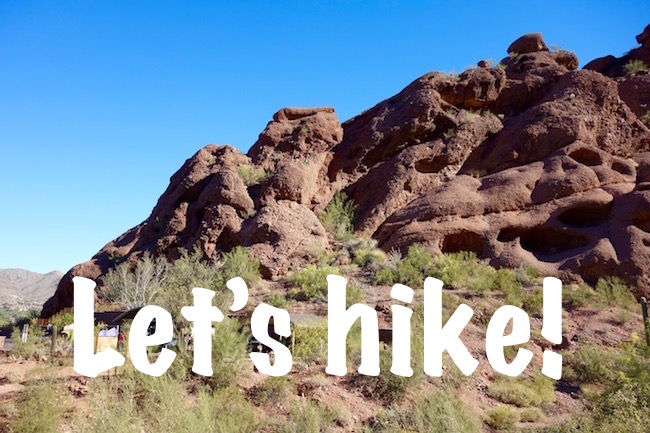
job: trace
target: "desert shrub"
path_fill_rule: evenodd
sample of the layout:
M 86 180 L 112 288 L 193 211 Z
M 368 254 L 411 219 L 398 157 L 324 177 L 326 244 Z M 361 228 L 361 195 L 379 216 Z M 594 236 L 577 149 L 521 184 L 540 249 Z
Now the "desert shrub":
M 625 309 L 617 309 L 616 313 L 615 314 L 616 319 L 620 324 L 624 324 L 628 322 L 633 319 L 633 315 L 632 314 L 629 310 Z
M 346 305 L 348 308 L 352 305 L 363 302 L 365 300 L 366 296 L 365 292 L 355 284 L 349 282 L 346 288 Z
M 447 285 L 456 288 L 466 288 L 472 292 L 483 293 L 490 290 L 494 287 L 497 271 L 487 265 L 480 263 L 474 252 L 461 252 L 455 253 L 445 254 L 436 258 L 434 262 L 435 268 L 434 275 L 441 280 Z
M 538 270 L 530 265 L 522 264 L 515 270 L 517 282 L 518 281 L 523 284 L 531 284 L 541 276 Z
M 101 377 L 92 382 L 87 396 L 89 404 L 93 409 L 89 416 L 76 420 L 76 431 L 110 433 L 153 431 L 161 431 L 173 433 L 183 433 L 215 432 L 228 433 L 253 432 L 258 431 L 258 417 L 252 404 L 247 401 L 239 390 L 232 387 L 212 390 L 200 387 L 195 391 L 196 396 L 194 404 L 187 397 L 186 384 L 175 380 L 166 375 L 154 378 L 142 374 L 129 367 L 124 369 L 120 375 L 109 378 Z
M 631 75 L 638 73 L 636 72 L 644 71 L 648 69 L 648 67 L 643 61 L 639 60 L 630 60 L 625 66 L 626 74 Z
M 535 289 L 533 292 L 525 296 L 523 300 L 523 308 L 529 313 L 541 314 L 543 309 L 543 290 L 539 289 Z
M 327 409 L 331 416 L 334 423 L 343 428 L 349 428 L 355 423 L 354 416 L 350 410 L 345 405 L 339 401 L 332 401 L 327 408 Z
M 312 401 L 303 399 L 292 407 L 289 413 L 289 418 L 287 423 L 283 425 L 279 431 L 282 433 L 319 433 L 327 430 L 327 425 L 333 425 L 333 417 L 328 411 Z
M 515 405 L 521 407 L 536 407 L 541 404 L 541 400 L 534 391 L 526 384 L 508 380 L 500 380 L 490 385 L 488 389 L 488 394 L 492 397 L 503 403 Z
M 295 387 L 285 375 L 280 377 L 269 377 L 258 385 L 253 388 L 251 392 L 251 396 L 254 402 L 258 405 L 262 405 L 266 404 L 271 405 L 276 405 L 283 402 L 285 400 L 287 393 L 295 392 Z
M 592 345 L 583 346 L 576 354 L 565 357 L 570 368 L 565 367 L 569 374 L 565 374 L 566 378 L 579 383 L 595 384 L 585 395 L 589 401 L 586 412 L 569 420 L 559 427 L 549 428 L 545 432 L 577 433 L 587 431 L 597 433 L 620 432 L 639 433 L 648 431 L 648 420 L 647 415 L 650 408 L 650 348 L 633 332 L 630 342 L 622 344 L 618 350 L 610 349 L 602 349 Z
M 456 135 L 456 131 L 454 128 L 450 128 L 443 132 L 443 141 L 446 143 L 450 142 Z
M 374 279 L 374 283 L 378 285 L 393 285 L 395 282 L 395 272 L 388 268 L 383 268 L 375 273 Z
M 29 327 L 26 342 L 22 342 L 22 331 L 17 327 L 14 328 L 11 335 L 11 340 L 15 342 L 15 343 L 12 349 L 12 354 L 25 359 L 39 359 L 50 351 L 49 341 L 44 340 L 43 337 L 44 333 L 41 327 L 34 324 Z
M 631 289 L 623 283 L 623 281 L 616 277 L 609 277 L 605 278 L 600 278 L 597 283 L 595 289 L 601 305 L 610 306 L 618 306 L 630 309 L 637 309 L 638 304 Z
M 213 304 L 221 309 L 227 308 L 226 288 L 214 282 L 217 271 L 216 267 L 203 261 L 203 253 L 196 247 L 191 253 L 185 250 L 180 250 L 180 257 L 169 264 L 167 269 L 164 283 L 162 289 L 156 294 L 155 304 L 165 308 L 172 316 L 175 330 L 179 331 L 179 326 L 185 326 L 186 321 L 181 315 L 180 311 L 183 306 L 193 305 L 192 288 L 197 287 L 216 289 L 216 293 Z
M 67 325 L 74 323 L 74 313 L 64 313 L 62 314 L 58 314 L 52 319 L 51 323 L 57 330 L 61 331 Z
M 245 361 L 248 356 L 248 346 L 249 336 L 245 329 L 240 332 L 239 323 L 236 319 L 232 319 L 225 317 L 223 321 L 214 324 L 215 331 L 212 342 L 213 375 L 204 379 L 214 388 L 227 387 L 243 370 Z
M 390 372 L 392 361 L 392 352 L 391 347 L 384 347 L 380 352 L 380 372 L 378 376 L 360 376 L 359 381 L 363 382 L 365 386 L 370 392 L 370 396 L 381 400 L 387 403 L 399 402 L 405 395 L 409 385 L 415 383 L 413 378 L 404 377 L 396 375 Z
M 307 328 L 297 327 L 293 327 L 292 332 L 294 340 L 294 344 L 293 355 L 295 359 L 305 362 L 324 363 L 327 359 L 327 337 L 328 331 L 326 327 L 311 327 Z
M 223 263 L 218 269 L 219 282 L 225 289 L 225 283 L 229 280 L 236 277 L 241 277 L 248 284 L 249 288 L 254 285 L 260 280 L 261 276 L 259 269 L 260 264 L 259 260 L 251 256 L 248 250 L 241 246 L 237 246 L 230 251 L 222 255 Z
M 472 109 L 468 110 L 464 110 L 464 109 L 460 111 L 459 115 L 459 119 L 461 123 L 470 123 L 476 119 L 480 117 L 480 114 L 475 112 Z
M 372 432 L 401 432 L 405 431 L 422 432 L 477 433 L 481 431 L 480 423 L 471 410 L 463 404 L 453 390 L 446 389 L 438 391 L 424 397 L 412 404 L 403 408 L 397 407 L 391 407 L 379 412 L 370 426 Z
M 520 378 L 502 378 L 492 383 L 488 389 L 488 394 L 503 403 L 515 405 L 521 407 L 538 407 L 545 403 L 550 402 L 554 400 L 554 386 L 553 381 L 540 373 L 536 373 L 532 379 L 524 381 Z
M 350 248 L 354 263 L 361 267 L 377 269 L 381 263 L 385 261 L 386 257 L 385 253 L 377 247 L 377 241 L 373 239 L 361 239 L 351 242 Z
M 579 308 L 581 307 L 595 304 L 597 295 L 595 291 L 589 286 L 585 284 L 581 284 L 579 285 L 567 285 L 563 286 L 563 302 L 568 306 L 572 308 Z
M 249 165 L 241 165 L 238 169 L 238 173 L 244 182 L 246 186 L 250 187 L 251 186 L 257 185 L 265 181 L 269 177 L 270 173 L 260 167 L 256 168 Z
M 405 284 L 411 287 L 422 287 L 425 277 L 432 276 L 433 270 L 433 260 L 430 254 L 425 248 L 416 244 L 409 247 L 407 255 L 403 259 L 393 267 L 386 267 L 378 271 L 375 275 L 374 280 L 376 284 L 391 285 L 395 283 Z
M 620 368 L 624 359 L 617 351 L 601 347 L 594 344 L 585 344 L 580 346 L 577 351 L 564 355 L 564 363 L 563 374 L 566 379 L 575 383 L 584 384 L 605 382 L 613 379 Z
M 287 306 L 288 302 L 285 296 L 279 293 L 271 293 L 267 298 L 265 302 L 270 305 L 271 305 L 277 308 L 284 308 Z
M 507 430 L 512 429 L 519 420 L 519 414 L 511 408 L 507 406 L 496 406 L 486 412 L 484 419 L 485 423 L 497 430 Z
M 134 264 L 125 261 L 108 271 L 102 278 L 102 282 L 109 290 L 109 300 L 122 305 L 129 309 L 149 305 L 163 287 L 169 264 L 165 257 L 161 256 L 154 259 L 149 252 L 145 252 L 141 258 Z
M 541 420 L 543 416 L 542 411 L 537 408 L 526 408 L 521 410 L 519 415 L 521 422 L 537 422 Z
M 327 275 L 340 273 L 338 268 L 334 266 L 317 266 L 309 263 L 305 268 L 295 271 L 289 276 L 289 280 L 293 287 L 289 294 L 291 298 L 301 301 L 321 302 L 327 300 L 328 290 Z
M 319 216 L 319 219 L 325 228 L 337 239 L 346 239 L 350 237 L 354 230 L 353 223 L 355 216 L 356 205 L 350 200 L 344 192 L 340 192 L 334 195 L 330 202 Z
M 30 433 L 37 432 L 41 433 L 58 432 L 61 422 L 61 417 L 65 409 L 66 404 L 64 395 L 55 384 L 47 381 L 38 381 L 27 386 L 24 392 L 20 394 L 16 401 L 17 411 L 17 417 L 10 422 L 10 432 L 15 433 Z

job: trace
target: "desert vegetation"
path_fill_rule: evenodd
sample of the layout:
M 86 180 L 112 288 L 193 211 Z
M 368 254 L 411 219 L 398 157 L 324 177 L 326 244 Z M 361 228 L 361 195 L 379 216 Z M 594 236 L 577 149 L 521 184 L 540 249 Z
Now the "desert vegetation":
M 407 378 L 390 374 L 391 346 L 382 342 L 379 377 L 365 376 L 355 373 L 360 357 L 360 326 L 355 324 L 348 335 L 348 375 L 340 379 L 323 374 L 327 359 L 327 330 L 326 326 L 292 327 L 294 367 L 288 376 L 273 378 L 254 372 L 246 354 L 251 350 L 249 329 L 233 317 L 215 325 L 212 378 L 191 373 L 192 353 L 182 337 L 174 348 L 178 359 L 162 378 L 153 378 L 137 372 L 128 364 L 96 379 L 77 378 L 72 374 L 61 379 L 61 369 L 70 371 L 71 353 L 63 340 L 54 351 L 49 341 L 34 331 L 24 344 L 17 333 L 12 358 L 39 361 L 31 373 L 19 378 L 5 372 L 3 378 L 21 389 L 3 408 L 0 416 L 8 432 L 79 430 L 93 432 L 192 431 L 243 432 L 354 431 L 373 432 L 435 431 L 480 432 L 488 426 L 499 431 L 578 432 L 590 425 L 590 431 L 645 431 L 644 416 L 650 403 L 648 378 L 650 352 L 643 341 L 639 308 L 628 287 L 616 278 L 600 279 L 596 285 L 565 285 L 564 311 L 586 313 L 602 323 L 617 319 L 623 311 L 629 316 L 622 326 L 631 330 L 624 343 L 586 334 L 564 351 L 564 375 L 559 383 L 540 374 L 538 365 L 532 366 L 518 379 L 480 372 L 465 378 L 447 358 L 443 378 L 427 377 L 422 370 L 422 280 L 429 275 L 445 281 L 445 321 L 459 303 L 468 303 L 478 314 L 467 341 L 470 350 L 487 327 L 480 317 L 505 303 L 522 307 L 534 318 L 541 314 L 541 273 L 529 267 L 495 269 L 469 251 L 433 257 L 423 245 L 413 245 L 402 255 L 396 251 L 386 254 L 375 251 L 376 245 L 351 232 L 344 240 L 332 241 L 336 249 L 322 253 L 319 262 L 289 273 L 277 281 L 272 291 L 260 289 L 259 263 L 242 247 L 235 248 L 215 262 L 207 262 L 199 251 L 184 252 L 176 262 L 144 256 L 135 263 L 122 262 L 104 281 L 111 285 L 108 301 L 127 304 L 136 287 L 156 287 L 148 292 L 151 302 L 164 306 L 178 319 L 175 334 L 180 337 L 190 330 L 177 312 L 191 300 L 189 288 L 199 285 L 217 291 L 216 305 L 226 306 L 229 294 L 224 282 L 235 276 L 243 276 L 255 298 L 293 311 L 318 312 L 327 295 L 326 274 L 342 274 L 350 280 L 348 305 L 360 301 L 382 305 L 392 284 L 403 283 L 416 289 L 412 327 L 413 377 Z M 575 403 L 562 417 L 556 413 L 568 399 Z M 542 338 L 534 333 L 528 349 L 544 343 Z M 571 314 L 566 314 L 565 327 L 575 326 Z M 479 389 L 473 385 L 479 378 L 486 385 Z M 573 397 L 566 396 L 564 388 L 572 389 Z M 509 349 L 505 356 L 514 356 L 515 351 Z

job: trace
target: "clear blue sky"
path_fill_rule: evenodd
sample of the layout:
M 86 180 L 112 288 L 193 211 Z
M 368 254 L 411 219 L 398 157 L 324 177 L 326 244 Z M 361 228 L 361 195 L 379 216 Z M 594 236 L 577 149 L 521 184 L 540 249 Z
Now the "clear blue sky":
M 637 45 L 634 37 L 650 22 L 650 2 L 577 2 L 568 6 L 561 2 L 408 2 L 356 2 L 353 7 L 344 2 L 257 2 L 182 2 L 0 1 L 0 268 L 19 267 L 41 272 L 63 270 L 88 259 L 106 243 L 146 218 L 180 164 L 208 143 L 231 144 L 246 152 L 279 107 L 333 105 L 342 121 L 392 95 L 424 73 L 435 70 L 460 72 L 485 57 L 500 61 L 512 41 L 526 32 L 541 31 L 547 43 L 574 51 L 583 63 L 606 54 L 620 55 Z

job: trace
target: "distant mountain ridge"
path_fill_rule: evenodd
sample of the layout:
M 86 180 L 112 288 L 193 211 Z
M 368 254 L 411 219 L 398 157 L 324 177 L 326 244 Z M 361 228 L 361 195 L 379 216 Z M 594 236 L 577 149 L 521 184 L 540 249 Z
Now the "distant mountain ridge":
M 39 308 L 47 299 L 53 295 L 59 282 L 63 275 L 61 271 L 56 270 L 43 274 L 22 269 L 9 268 L 7 269 L 0 269 L 0 309 L 9 310 L 28 310 L 34 308 Z

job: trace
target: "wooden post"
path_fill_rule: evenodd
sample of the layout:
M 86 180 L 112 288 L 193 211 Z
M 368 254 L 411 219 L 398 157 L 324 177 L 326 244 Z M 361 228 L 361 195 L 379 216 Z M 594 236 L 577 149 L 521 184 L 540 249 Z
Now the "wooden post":
M 56 325 L 52 325 L 51 332 L 52 332 L 51 341 L 51 355 L 54 355 L 56 343 L 56 339 L 58 331 L 57 327 Z

